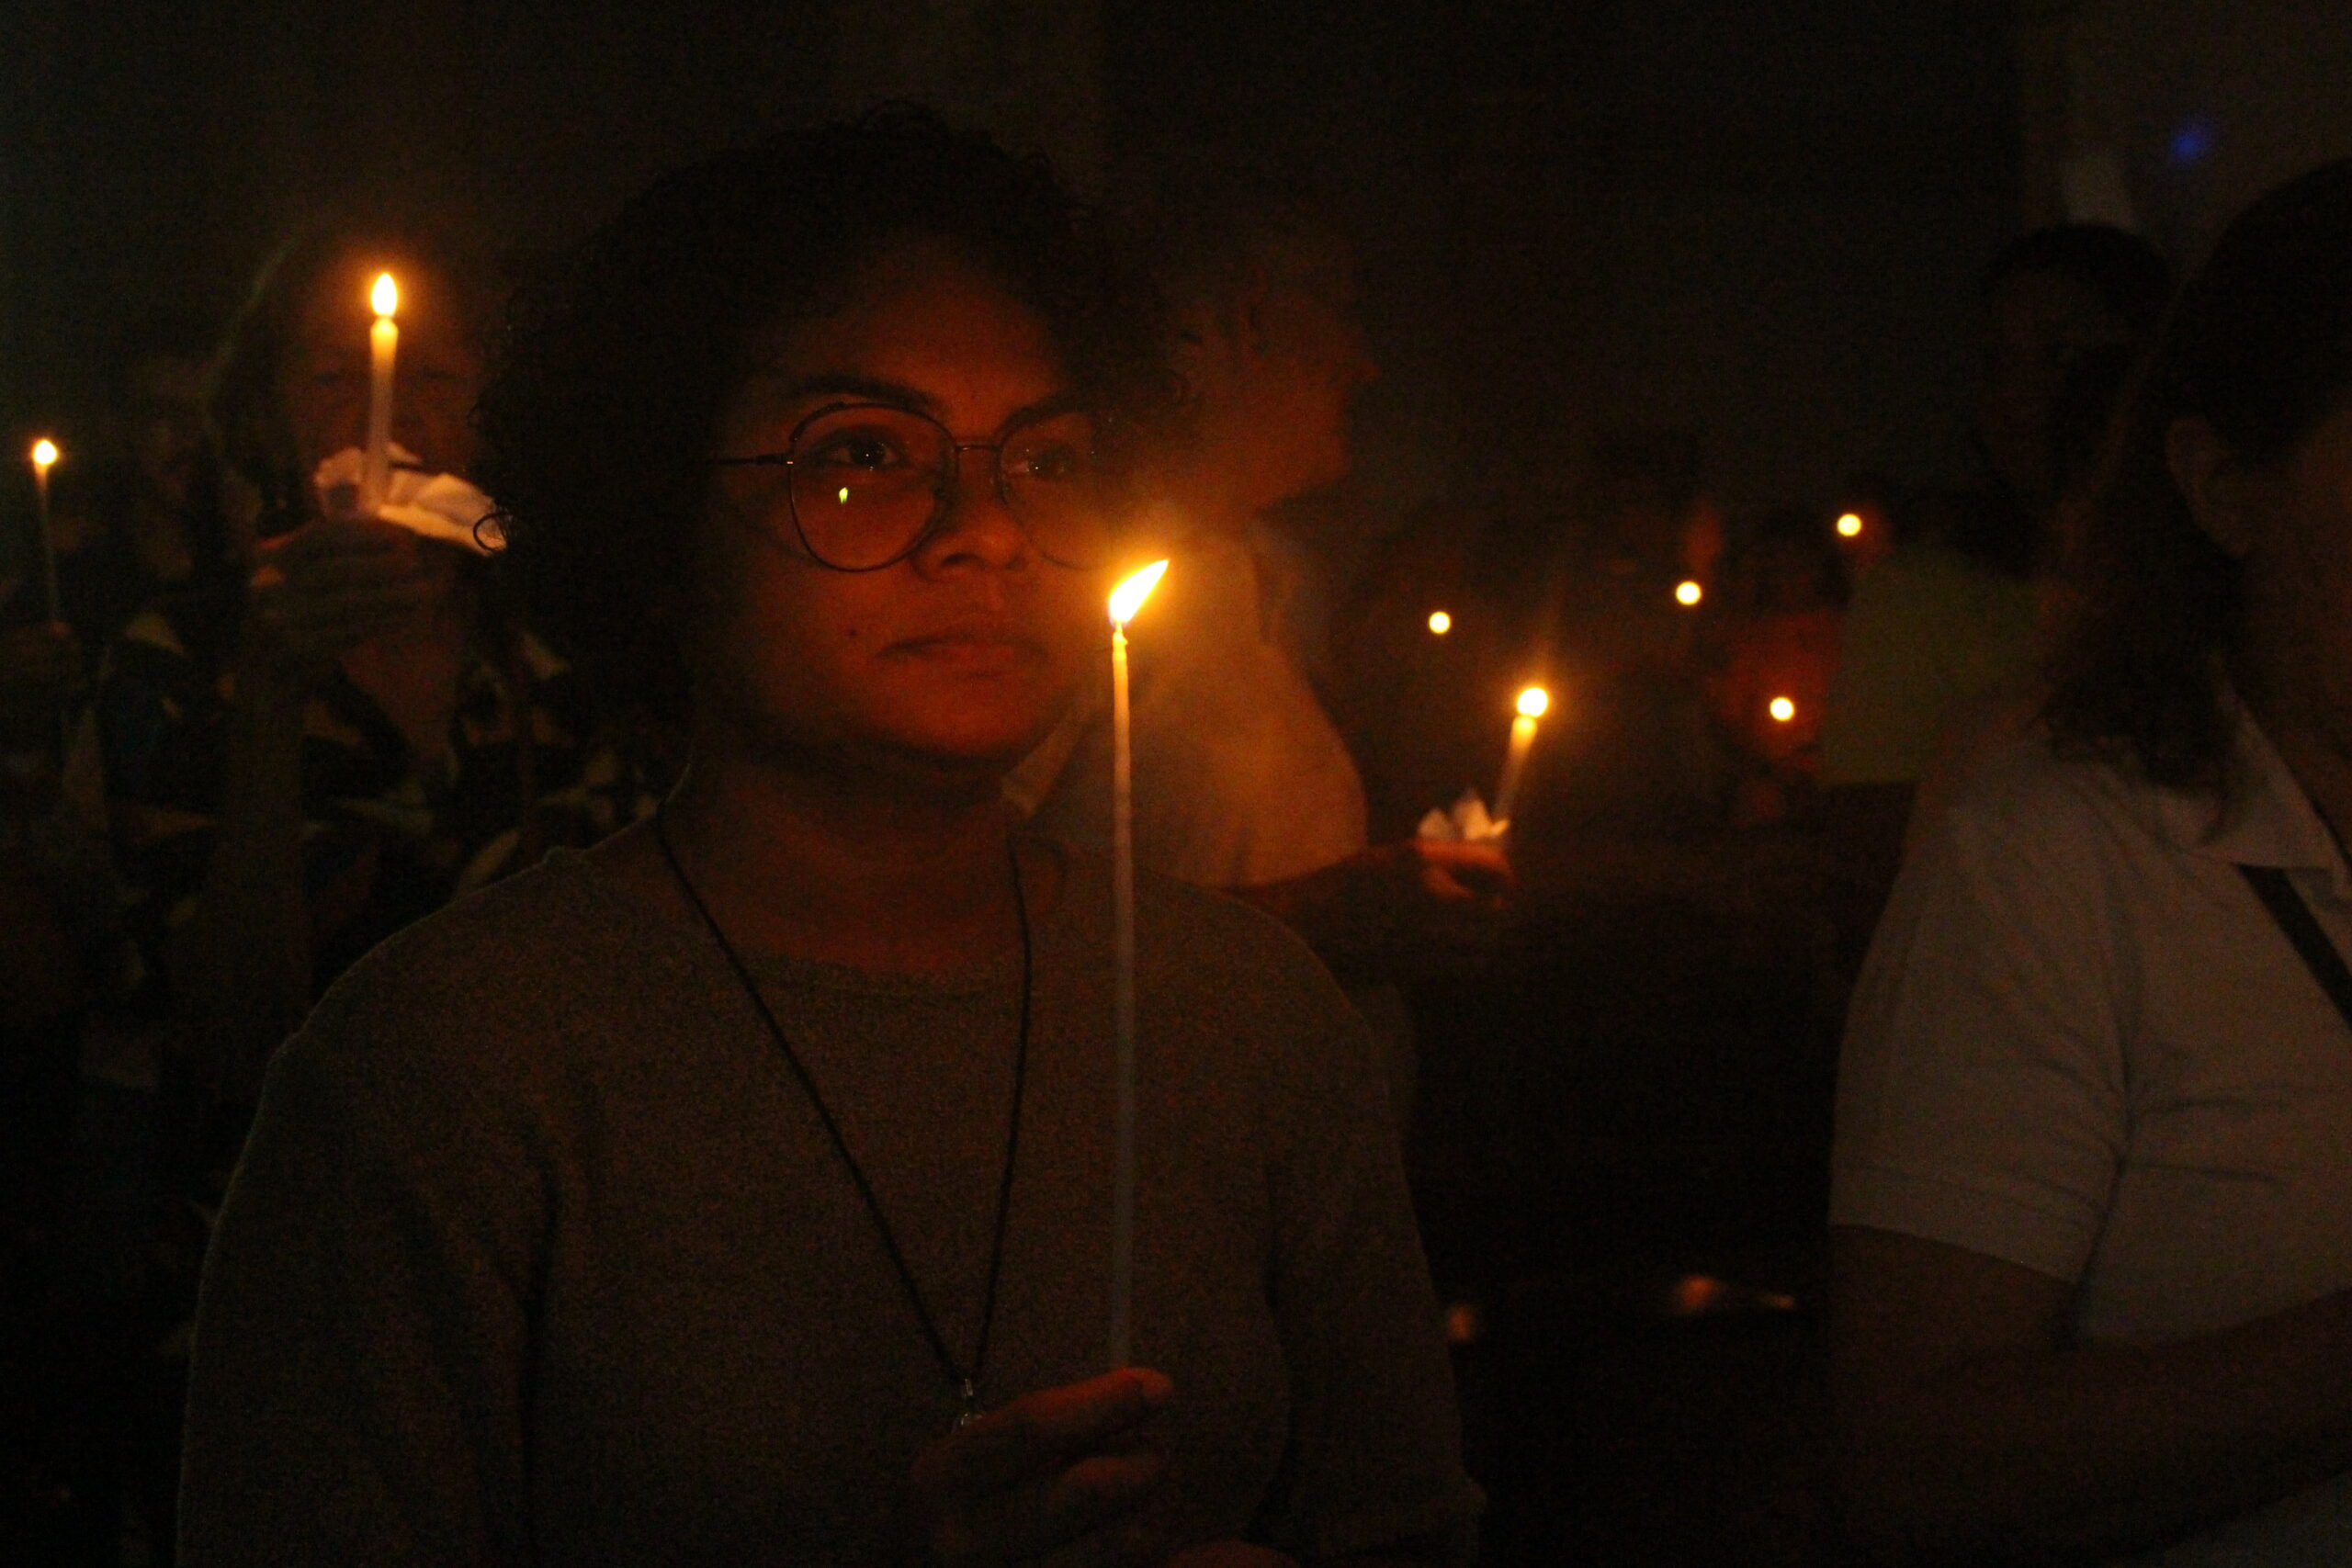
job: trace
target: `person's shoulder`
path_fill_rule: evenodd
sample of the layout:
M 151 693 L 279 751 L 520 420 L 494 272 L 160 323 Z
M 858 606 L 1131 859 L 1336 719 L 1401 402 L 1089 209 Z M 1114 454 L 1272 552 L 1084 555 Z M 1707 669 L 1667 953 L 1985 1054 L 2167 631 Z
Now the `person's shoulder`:
M 2135 779 L 2120 762 L 2095 755 L 2075 755 L 2062 748 L 2037 724 L 1988 741 L 1973 755 L 1931 830 L 1934 838 L 1987 859 L 2007 858 L 2021 875 L 2062 863 L 2085 872 L 2094 863 L 2135 856 L 2154 838 L 2164 802 L 2151 786 Z
M 1157 874 L 1142 873 L 1137 879 L 1138 910 L 1162 931 L 1172 950 L 1200 975 L 1216 977 L 1220 985 L 1259 984 L 1296 987 L 1318 999 L 1341 998 L 1334 980 L 1301 937 L 1275 918 L 1238 897 Z
M 509 1067 L 533 1073 L 577 1021 L 612 1009 L 645 985 L 651 956 L 639 951 L 639 927 L 585 855 L 562 854 L 459 900 L 391 936 L 354 964 L 326 993 L 288 1051 L 300 1065 L 375 1057 L 441 1065 L 469 1073 Z

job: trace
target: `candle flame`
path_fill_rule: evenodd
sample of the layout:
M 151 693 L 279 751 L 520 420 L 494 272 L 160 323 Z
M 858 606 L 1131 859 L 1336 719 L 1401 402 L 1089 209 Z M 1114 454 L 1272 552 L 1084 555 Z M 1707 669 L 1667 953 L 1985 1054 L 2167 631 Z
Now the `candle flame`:
M 1697 606 L 1703 597 L 1703 590 L 1701 584 L 1695 581 L 1685 581 L 1676 587 L 1675 595 L 1678 602 L 1685 606 Z
M 44 472 L 58 461 L 60 455 L 59 449 L 51 440 L 44 437 L 37 441 L 31 449 L 30 457 L 34 466 Z
M 1539 717 L 1548 709 L 1549 698 L 1547 694 L 1542 687 L 1531 686 L 1521 693 L 1517 701 L 1517 709 L 1520 714 L 1531 719 Z
M 1843 537 L 1851 538 L 1859 536 L 1864 531 L 1864 521 L 1859 513 L 1849 512 L 1838 516 L 1835 525 L 1838 533 Z
M 1787 723 L 1792 720 L 1796 714 L 1796 705 L 1787 696 L 1772 698 L 1769 705 L 1770 716 L 1777 722 Z
M 1170 562 L 1164 559 L 1145 568 L 1119 583 L 1110 596 L 1109 606 L 1110 618 L 1114 624 L 1123 626 L 1135 615 L 1166 572 Z
M 398 289 L 392 276 L 387 272 L 379 276 L 373 285 L 370 299 L 375 313 L 380 318 L 388 318 L 395 315 L 398 305 Z
M 1437 610 L 1430 615 L 1428 621 L 1429 629 L 1433 635 L 1443 636 L 1450 632 L 1453 624 L 1451 615 L 1443 610 Z

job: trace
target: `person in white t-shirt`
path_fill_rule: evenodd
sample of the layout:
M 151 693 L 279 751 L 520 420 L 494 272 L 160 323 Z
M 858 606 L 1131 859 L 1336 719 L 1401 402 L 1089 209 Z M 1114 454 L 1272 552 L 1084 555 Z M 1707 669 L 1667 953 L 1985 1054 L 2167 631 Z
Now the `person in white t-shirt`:
M 2343 843 L 2352 826 L 2352 161 L 2281 186 L 2239 218 L 2184 295 L 2111 439 L 2108 469 L 2078 536 L 2082 608 L 2059 650 L 2039 728 L 1984 757 L 1914 850 L 1871 953 L 1850 1021 L 1839 1094 L 1833 1202 L 1833 1369 L 1846 1524 L 1865 1548 L 1897 1562 L 2146 1558 L 2167 1564 L 2352 1562 L 2352 882 Z

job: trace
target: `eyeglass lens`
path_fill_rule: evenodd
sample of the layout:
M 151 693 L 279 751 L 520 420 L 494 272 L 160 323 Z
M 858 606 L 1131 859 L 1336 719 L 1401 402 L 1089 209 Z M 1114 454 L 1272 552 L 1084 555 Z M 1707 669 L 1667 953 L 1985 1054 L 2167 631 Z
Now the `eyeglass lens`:
M 955 439 L 934 421 L 909 411 L 874 406 L 827 412 L 800 428 L 791 449 L 791 501 L 795 521 L 809 551 L 822 563 L 844 570 L 868 570 L 899 558 L 930 528 L 956 483 L 957 454 Z M 995 456 L 998 491 L 1042 555 L 1066 567 L 1092 568 L 1109 558 L 1112 524 L 1092 415 L 1075 411 L 1038 421 L 1013 431 Z

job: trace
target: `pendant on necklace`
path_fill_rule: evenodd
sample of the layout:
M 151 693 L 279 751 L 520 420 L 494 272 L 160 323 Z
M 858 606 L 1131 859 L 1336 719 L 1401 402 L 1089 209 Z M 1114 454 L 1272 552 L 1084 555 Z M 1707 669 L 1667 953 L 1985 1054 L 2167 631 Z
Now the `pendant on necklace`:
M 977 1404 L 977 1389 L 973 1379 L 966 1378 L 960 1381 L 958 1394 L 961 1408 L 953 1424 L 951 1431 L 960 1431 L 979 1418 Z

